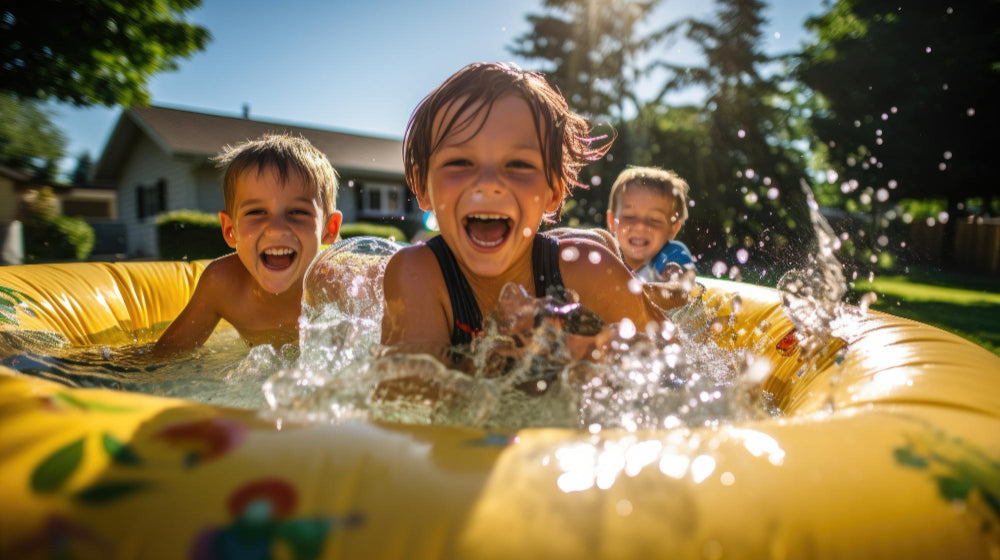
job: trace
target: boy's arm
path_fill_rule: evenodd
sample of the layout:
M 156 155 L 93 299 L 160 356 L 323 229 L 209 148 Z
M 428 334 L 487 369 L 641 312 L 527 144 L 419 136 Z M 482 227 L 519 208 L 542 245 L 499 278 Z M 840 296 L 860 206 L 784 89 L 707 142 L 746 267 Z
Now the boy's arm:
M 152 358 L 170 358 L 190 351 L 202 345 L 211 334 L 221 318 L 217 305 L 225 297 L 233 297 L 223 293 L 225 275 L 223 269 L 223 264 L 219 259 L 210 263 L 200 278 L 191 298 L 185 307 L 158 339 L 151 352 Z
M 404 248 L 393 255 L 387 264 L 384 277 L 385 310 L 382 323 L 381 343 L 396 350 L 411 353 L 428 353 L 443 360 L 450 345 L 451 332 L 442 303 L 442 295 L 447 296 L 437 262 L 429 248 L 418 245 Z

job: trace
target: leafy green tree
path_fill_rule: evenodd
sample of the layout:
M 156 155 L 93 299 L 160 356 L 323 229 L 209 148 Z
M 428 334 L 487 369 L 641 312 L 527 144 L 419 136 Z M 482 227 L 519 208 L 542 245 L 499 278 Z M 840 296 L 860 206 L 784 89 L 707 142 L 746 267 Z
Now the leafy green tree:
M 766 21 L 762 14 L 766 4 L 757 0 L 717 0 L 715 13 L 709 21 L 690 17 L 674 26 L 673 32 L 681 32 L 703 52 L 705 64 L 698 66 L 675 65 L 665 61 L 658 64 L 672 75 L 667 88 L 702 87 L 708 94 L 699 115 L 691 120 L 690 131 L 704 136 L 699 140 L 687 173 L 696 205 L 685 228 L 695 251 L 710 259 L 725 259 L 731 263 L 735 254 L 745 255 L 761 269 L 787 264 L 790 245 L 811 238 L 801 184 L 808 180 L 805 155 L 795 147 L 797 121 L 795 112 L 789 110 L 796 102 L 793 89 L 783 82 L 773 67 L 776 61 L 762 51 L 762 29 Z
M 628 116 L 637 112 L 649 102 L 636 95 L 635 86 L 647 70 L 640 65 L 640 56 L 664 37 L 664 30 L 656 30 L 640 36 L 639 27 L 661 0 L 543 0 L 544 13 L 527 15 L 532 29 L 516 39 L 509 51 L 528 60 L 546 61 L 539 68 L 567 99 L 571 107 L 593 122 L 610 124 L 611 128 L 598 127 L 594 135 L 607 135 L 616 137 L 608 158 L 588 167 L 581 179 L 593 186 L 601 184 L 601 178 L 611 180 L 632 158 L 632 152 L 636 145 L 628 127 Z M 601 224 L 606 203 L 606 191 L 601 188 L 576 193 L 574 202 L 567 206 L 567 213 L 573 222 Z
M 63 155 L 66 143 L 65 135 L 50 121 L 51 113 L 37 102 L 28 100 L 19 100 L 11 94 L 0 92 L 0 163 L 26 172 L 39 180 L 55 178 L 50 176 L 58 161 Z
M 87 185 L 89 181 L 89 175 L 93 166 L 93 161 L 89 151 L 83 151 L 77 158 L 76 165 L 71 175 L 71 181 L 73 185 L 80 186 Z
M 971 0 L 953 4 L 910 0 L 839 0 L 824 14 L 808 21 L 806 25 L 817 33 L 817 40 L 800 53 L 797 77 L 822 98 L 825 109 L 815 112 L 812 122 L 817 138 L 829 155 L 829 162 L 844 190 L 862 193 L 866 199 L 947 198 L 949 215 L 955 218 L 970 198 L 979 197 L 989 206 L 997 191 L 993 159 L 996 133 L 1000 125 L 996 100 L 1000 87 L 1000 3 L 996 0 Z
M 183 21 L 183 14 L 200 5 L 200 0 L 138 0 L 130 1 L 98 0 L 7 0 L 0 11 L 0 90 L 25 99 L 57 100 L 79 105 L 125 105 L 149 103 L 147 81 L 155 73 L 176 68 L 176 59 L 201 51 L 210 39 L 210 34 L 205 28 Z

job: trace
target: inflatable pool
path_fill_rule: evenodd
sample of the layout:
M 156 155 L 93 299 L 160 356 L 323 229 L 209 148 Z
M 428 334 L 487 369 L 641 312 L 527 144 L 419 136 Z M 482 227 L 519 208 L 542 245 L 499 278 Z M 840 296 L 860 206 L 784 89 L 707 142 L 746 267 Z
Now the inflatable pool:
M 876 312 L 865 314 L 842 354 L 827 353 L 816 368 L 803 371 L 789 320 L 774 289 L 705 279 L 709 298 L 739 293 L 743 303 L 723 343 L 756 348 L 774 366 L 763 384 L 782 413 L 773 419 L 724 426 L 639 432 L 533 429 L 501 434 L 475 429 L 351 421 L 334 424 L 300 425 L 264 419 L 258 413 L 111 390 L 70 388 L 0 367 L 0 558 L 627 558 L 997 558 L 1000 553 L 1000 359 L 975 345 L 932 327 Z M 147 341 L 182 309 L 205 263 L 74 263 L 0 268 L 0 340 L 10 341 L 14 333 L 56 332 L 74 345 L 113 345 Z

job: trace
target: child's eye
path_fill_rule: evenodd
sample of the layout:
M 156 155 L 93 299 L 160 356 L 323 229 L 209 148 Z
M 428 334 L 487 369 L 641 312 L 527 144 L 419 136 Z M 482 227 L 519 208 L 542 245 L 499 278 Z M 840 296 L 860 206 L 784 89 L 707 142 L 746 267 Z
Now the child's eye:
M 511 167 L 519 169 L 535 169 L 535 165 L 533 163 L 523 160 L 515 160 L 507 164 Z
M 447 166 L 463 167 L 470 166 L 473 164 L 470 160 L 462 158 L 456 158 L 445 161 L 444 166 L 449 167 Z
M 264 214 L 264 210 L 260 209 L 251 209 L 246 211 L 244 215 L 250 216 L 251 215 L 260 215 Z

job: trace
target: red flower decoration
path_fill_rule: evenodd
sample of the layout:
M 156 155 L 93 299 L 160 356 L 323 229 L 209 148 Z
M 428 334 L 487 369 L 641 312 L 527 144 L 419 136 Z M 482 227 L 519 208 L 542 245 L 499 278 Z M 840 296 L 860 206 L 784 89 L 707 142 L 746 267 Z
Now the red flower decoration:
M 193 459 L 196 463 L 214 459 L 239 446 L 245 439 L 249 427 L 237 421 L 225 418 L 211 419 L 172 425 L 162 429 L 155 436 L 172 443 L 190 442 L 200 444 L 203 448 Z

